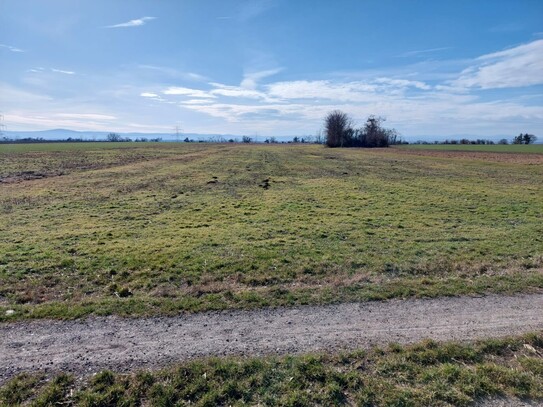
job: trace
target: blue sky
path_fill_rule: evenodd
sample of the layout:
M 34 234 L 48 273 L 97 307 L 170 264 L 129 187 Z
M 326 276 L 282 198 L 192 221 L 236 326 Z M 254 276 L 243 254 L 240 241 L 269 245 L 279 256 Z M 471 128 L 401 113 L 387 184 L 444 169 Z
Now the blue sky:
M 338 108 L 350 114 L 361 124 L 370 113 L 386 117 L 387 124 L 406 136 L 513 135 L 527 131 L 543 137 L 543 0 L 472 0 L 436 1 L 338 0 L 334 1 L 298 0 L 170 0 L 87 0 L 1 0 L 0 5 L 0 109 L 8 130 L 40 130 L 56 128 L 128 132 L 170 132 L 177 125 L 187 133 L 257 134 L 263 136 L 316 134 L 327 111 Z

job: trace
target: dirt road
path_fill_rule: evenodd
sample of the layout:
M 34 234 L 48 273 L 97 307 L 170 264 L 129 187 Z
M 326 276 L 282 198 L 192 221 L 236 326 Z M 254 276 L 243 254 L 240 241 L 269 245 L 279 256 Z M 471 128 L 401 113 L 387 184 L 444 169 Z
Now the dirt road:
M 84 376 L 105 368 L 121 371 L 158 367 L 176 361 L 202 356 L 281 354 L 368 347 L 392 342 L 409 343 L 428 338 L 439 340 L 469 340 L 510 335 L 543 329 L 543 294 L 511 296 L 462 297 L 349 304 L 241 311 L 231 311 L 155 318 L 127 319 L 116 317 L 97 317 L 74 321 L 33 321 L 0 325 L 0 383 L 21 371 L 45 370 L 49 372 L 68 371 Z

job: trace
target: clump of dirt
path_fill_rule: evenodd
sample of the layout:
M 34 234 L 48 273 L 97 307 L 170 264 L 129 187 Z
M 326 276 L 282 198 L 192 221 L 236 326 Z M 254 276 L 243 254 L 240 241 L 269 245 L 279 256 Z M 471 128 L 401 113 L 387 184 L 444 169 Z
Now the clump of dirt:
M 266 179 L 265 179 L 259 184 L 259 188 L 260 187 L 266 190 L 269 189 L 270 185 L 270 179 L 268 178 Z

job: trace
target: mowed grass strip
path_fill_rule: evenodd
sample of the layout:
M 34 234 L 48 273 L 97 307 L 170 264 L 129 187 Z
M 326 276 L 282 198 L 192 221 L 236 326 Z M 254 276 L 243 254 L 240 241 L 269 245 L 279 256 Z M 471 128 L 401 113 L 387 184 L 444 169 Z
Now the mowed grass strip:
M 90 314 L 151 315 L 230 308 L 238 308 L 493 292 L 508 293 L 537 290 L 543 287 L 543 172 L 541 166 L 521 159 L 499 160 L 458 156 L 421 156 L 400 150 L 330 149 L 316 145 L 161 144 L 117 148 L 85 147 L 82 151 L 20 151 L 1 154 L 0 214 L 0 320 L 49 317 L 72 318 Z M 28 169 L 43 176 L 25 178 Z
M 154 372 L 142 371 L 125 374 L 103 371 L 88 379 L 76 378 L 68 374 L 61 374 L 53 378 L 36 372 L 20 374 L 0 387 L 0 405 L 48 406 L 55 404 L 82 406 L 168 406 L 179 405 L 212 406 L 225 405 L 312 406 L 316 405 L 401 406 L 469 406 L 478 401 L 493 397 L 510 397 L 539 400 L 543 399 L 543 337 L 538 333 L 515 338 L 483 341 L 472 344 L 424 342 L 409 346 L 391 345 L 371 350 L 336 354 L 318 354 L 282 357 L 224 358 L 203 359 L 182 363 Z

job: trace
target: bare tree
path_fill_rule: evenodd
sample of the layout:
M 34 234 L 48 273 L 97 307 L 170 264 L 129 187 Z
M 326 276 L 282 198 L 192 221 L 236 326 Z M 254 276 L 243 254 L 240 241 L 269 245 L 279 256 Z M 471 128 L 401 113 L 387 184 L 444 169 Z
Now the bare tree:
M 342 147 L 347 144 L 350 133 L 352 133 L 352 120 L 349 115 L 339 110 L 334 110 L 327 115 L 325 119 L 325 123 L 326 145 L 329 147 Z
M 369 116 L 364 126 L 360 131 L 359 141 L 361 141 L 360 146 L 381 147 L 386 138 L 384 134 L 381 125 L 383 119 L 379 117 L 373 116 Z
M 112 133 L 114 132 L 107 134 L 107 141 L 112 142 L 117 142 L 124 141 L 121 135 L 117 133 Z
M 318 144 L 322 144 L 324 143 L 324 139 L 321 128 L 319 129 L 315 136 L 315 143 Z

